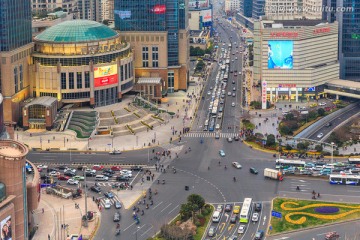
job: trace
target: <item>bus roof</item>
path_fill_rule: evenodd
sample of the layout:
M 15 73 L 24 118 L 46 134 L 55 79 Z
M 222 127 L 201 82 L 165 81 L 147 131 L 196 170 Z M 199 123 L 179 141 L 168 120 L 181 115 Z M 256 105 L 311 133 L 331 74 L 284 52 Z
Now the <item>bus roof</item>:
M 241 211 L 240 216 L 243 215 L 247 215 L 248 212 L 251 206 L 252 200 L 252 198 L 245 198 L 243 203 Z
M 296 160 L 280 159 L 276 159 L 276 162 L 283 163 L 298 164 L 306 164 L 306 162 L 301 160 Z
M 360 175 L 346 175 L 336 174 L 332 174 L 328 177 L 331 178 L 347 178 L 360 179 Z

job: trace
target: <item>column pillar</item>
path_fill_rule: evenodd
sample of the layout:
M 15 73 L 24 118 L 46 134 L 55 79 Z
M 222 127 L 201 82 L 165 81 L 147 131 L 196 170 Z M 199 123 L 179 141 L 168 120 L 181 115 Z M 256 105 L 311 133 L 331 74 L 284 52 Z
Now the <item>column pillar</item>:
M 94 74 L 93 63 L 94 62 L 90 61 L 89 68 L 90 87 L 90 104 L 91 106 L 95 106 L 94 91 L 95 91 L 94 86 Z
M 339 100 L 339 95 L 337 93 L 336 97 L 336 100 Z
M 273 92 L 271 87 L 270 90 L 270 102 L 273 103 Z
M 291 88 L 289 88 L 288 99 L 289 97 L 289 103 L 291 100 Z
M 276 97 L 275 102 L 279 101 L 278 100 L 278 89 L 276 86 L 275 91 L 275 99 Z
M 296 88 L 296 102 L 298 102 L 298 88 Z

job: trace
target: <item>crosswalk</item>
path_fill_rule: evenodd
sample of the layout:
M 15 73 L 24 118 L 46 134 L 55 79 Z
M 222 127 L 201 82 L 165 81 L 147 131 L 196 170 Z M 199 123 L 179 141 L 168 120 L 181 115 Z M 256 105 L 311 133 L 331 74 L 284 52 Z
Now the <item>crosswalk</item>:
M 104 196 L 100 198 L 97 199 L 100 200 L 100 204 L 103 208 L 105 205 L 105 201 L 106 199 L 110 200 L 112 206 L 115 205 L 115 202 L 120 202 L 117 196 L 116 197 L 115 193 L 113 198 L 107 198 Z
M 196 138 L 215 138 L 216 134 L 215 132 L 188 132 L 185 137 Z M 219 133 L 219 137 L 222 138 L 230 138 L 228 137 L 235 138 L 233 137 L 240 135 L 237 133 Z
M 290 190 L 294 192 L 312 192 L 313 190 L 312 184 L 304 180 L 298 180 L 292 179 L 290 183 Z M 299 186 L 300 190 L 296 190 L 297 186 Z

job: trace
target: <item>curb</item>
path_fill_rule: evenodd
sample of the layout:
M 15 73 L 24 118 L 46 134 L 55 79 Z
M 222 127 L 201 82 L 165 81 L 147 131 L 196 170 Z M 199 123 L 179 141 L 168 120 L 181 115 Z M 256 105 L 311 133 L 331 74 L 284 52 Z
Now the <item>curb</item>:
M 144 189 L 140 196 L 133 201 L 134 202 L 130 204 L 128 208 L 124 208 L 127 209 L 131 209 L 144 195 L 145 193 L 146 195 L 146 191 Z
M 99 213 L 97 225 L 95 229 L 93 231 L 89 239 L 91 240 L 94 239 L 95 236 L 101 225 L 101 213 Z
M 253 149 L 263 152 L 268 153 L 275 154 L 273 153 L 277 154 L 278 152 L 276 151 L 268 150 L 256 147 L 254 147 L 245 141 L 243 141 L 244 144 L 252 148 Z

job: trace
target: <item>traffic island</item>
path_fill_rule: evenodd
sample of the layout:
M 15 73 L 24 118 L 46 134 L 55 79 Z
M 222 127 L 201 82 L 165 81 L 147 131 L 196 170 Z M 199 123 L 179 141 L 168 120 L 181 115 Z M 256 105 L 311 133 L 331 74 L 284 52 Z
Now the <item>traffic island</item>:
M 310 228 L 333 223 L 358 219 L 360 216 L 360 204 L 353 204 L 333 202 L 329 202 L 312 200 L 313 201 L 285 198 L 275 198 L 272 203 L 272 216 L 268 233 L 271 235 L 286 232 L 294 231 L 306 228 Z

